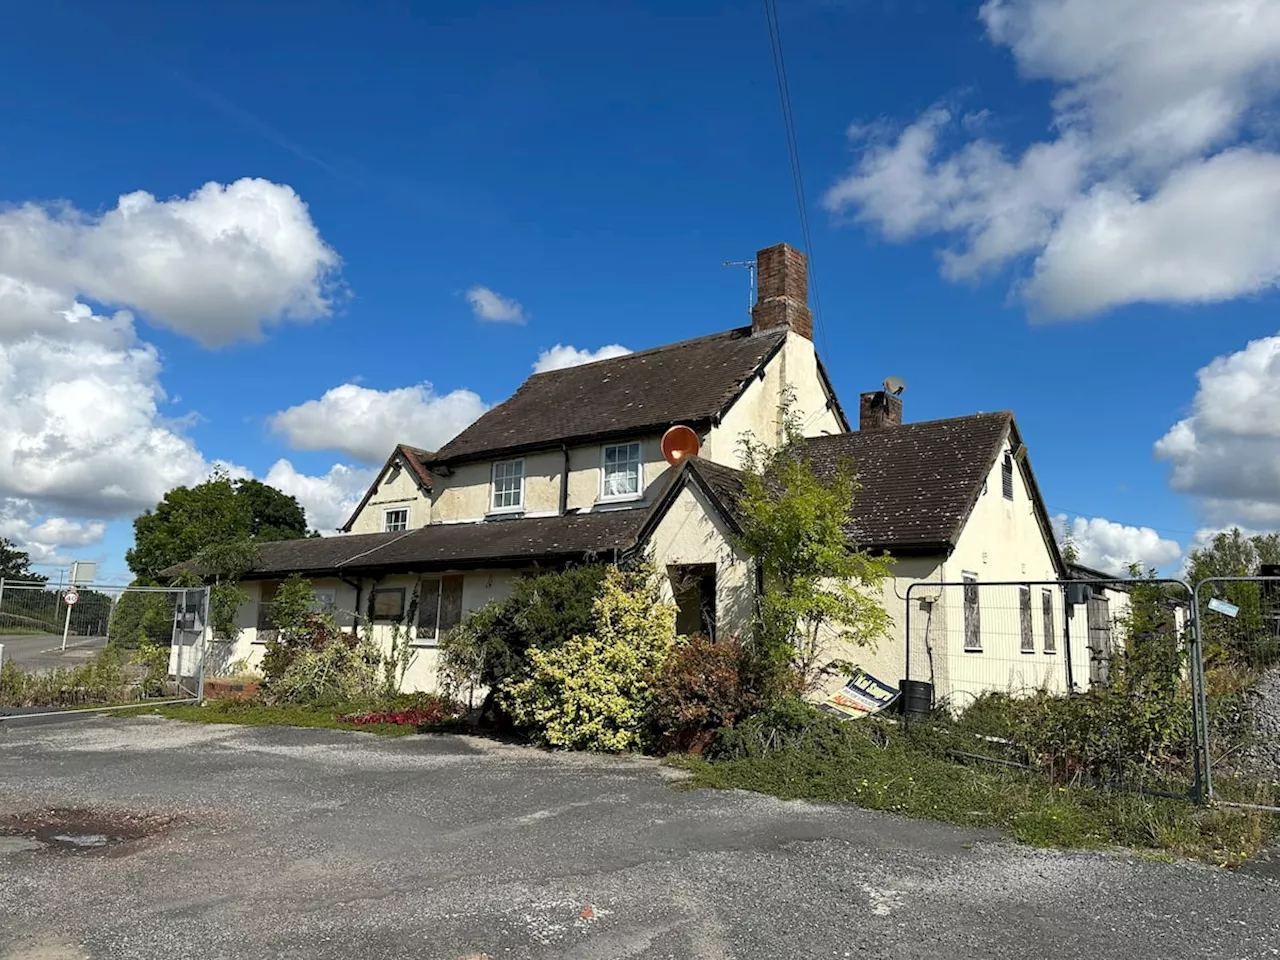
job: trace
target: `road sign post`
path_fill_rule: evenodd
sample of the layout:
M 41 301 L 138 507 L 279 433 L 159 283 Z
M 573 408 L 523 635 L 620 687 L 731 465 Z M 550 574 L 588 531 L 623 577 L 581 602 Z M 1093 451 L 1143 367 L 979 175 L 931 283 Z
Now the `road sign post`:
M 66 605 L 66 612 L 64 622 L 64 628 L 61 649 L 65 652 L 69 631 L 69 623 L 72 609 L 74 605 L 78 600 L 78 595 L 74 588 L 68 590 L 63 597 L 64 602 Z

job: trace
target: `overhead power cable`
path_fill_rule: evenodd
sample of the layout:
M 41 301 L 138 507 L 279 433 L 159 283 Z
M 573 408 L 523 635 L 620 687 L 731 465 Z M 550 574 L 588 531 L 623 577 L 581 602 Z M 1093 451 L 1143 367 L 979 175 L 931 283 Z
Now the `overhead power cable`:
M 777 12 L 776 0 L 763 0 L 770 40 L 771 50 L 782 113 L 788 157 L 791 170 L 803 241 L 808 260 L 809 288 L 812 294 L 815 322 L 824 354 L 828 351 L 815 266 L 815 256 L 809 224 L 801 164 L 784 53 Z

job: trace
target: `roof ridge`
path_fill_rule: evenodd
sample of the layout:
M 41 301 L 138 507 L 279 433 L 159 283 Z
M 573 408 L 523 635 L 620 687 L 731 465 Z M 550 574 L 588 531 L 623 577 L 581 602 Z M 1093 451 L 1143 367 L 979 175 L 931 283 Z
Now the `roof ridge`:
M 536 372 L 527 377 L 523 383 L 527 383 L 537 378 L 603 363 L 622 361 L 650 355 L 736 334 L 750 335 L 751 327 L 747 325 L 687 339 L 630 352 L 619 356 L 598 359 L 568 367 Z M 760 336 L 785 332 L 785 328 L 780 327 L 775 331 L 767 331 Z
M 813 444 L 845 438 L 861 436 L 884 436 L 915 428 L 967 421 L 994 419 L 1011 420 L 1014 415 L 1009 409 L 1000 411 L 989 411 L 928 420 L 912 421 L 879 430 L 870 431 L 852 430 L 845 433 L 827 434 L 804 438 L 805 444 Z

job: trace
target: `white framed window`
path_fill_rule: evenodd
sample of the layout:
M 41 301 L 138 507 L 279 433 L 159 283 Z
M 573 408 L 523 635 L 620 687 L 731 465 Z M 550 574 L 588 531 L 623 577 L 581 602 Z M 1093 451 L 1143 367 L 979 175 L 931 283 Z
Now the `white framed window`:
M 384 532 L 393 532 L 404 531 L 408 529 L 409 516 L 409 512 L 408 508 L 392 508 L 384 511 Z
M 509 512 L 524 509 L 524 493 L 525 465 L 523 459 L 494 462 L 492 469 L 492 487 L 491 510 L 495 512 Z
M 601 500 L 609 500 L 635 498 L 640 496 L 642 488 L 642 456 L 641 445 L 638 441 L 628 443 L 605 445 L 602 449 L 602 469 Z

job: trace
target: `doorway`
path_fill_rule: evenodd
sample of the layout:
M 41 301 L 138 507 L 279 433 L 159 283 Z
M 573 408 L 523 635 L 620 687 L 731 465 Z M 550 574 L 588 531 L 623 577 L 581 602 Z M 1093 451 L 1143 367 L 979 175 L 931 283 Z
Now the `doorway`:
M 685 636 L 701 633 L 713 641 L 716 637 L 716 564 L 685 564 L 667 566 L 677 610 L 676 625 L 677 634 Z

